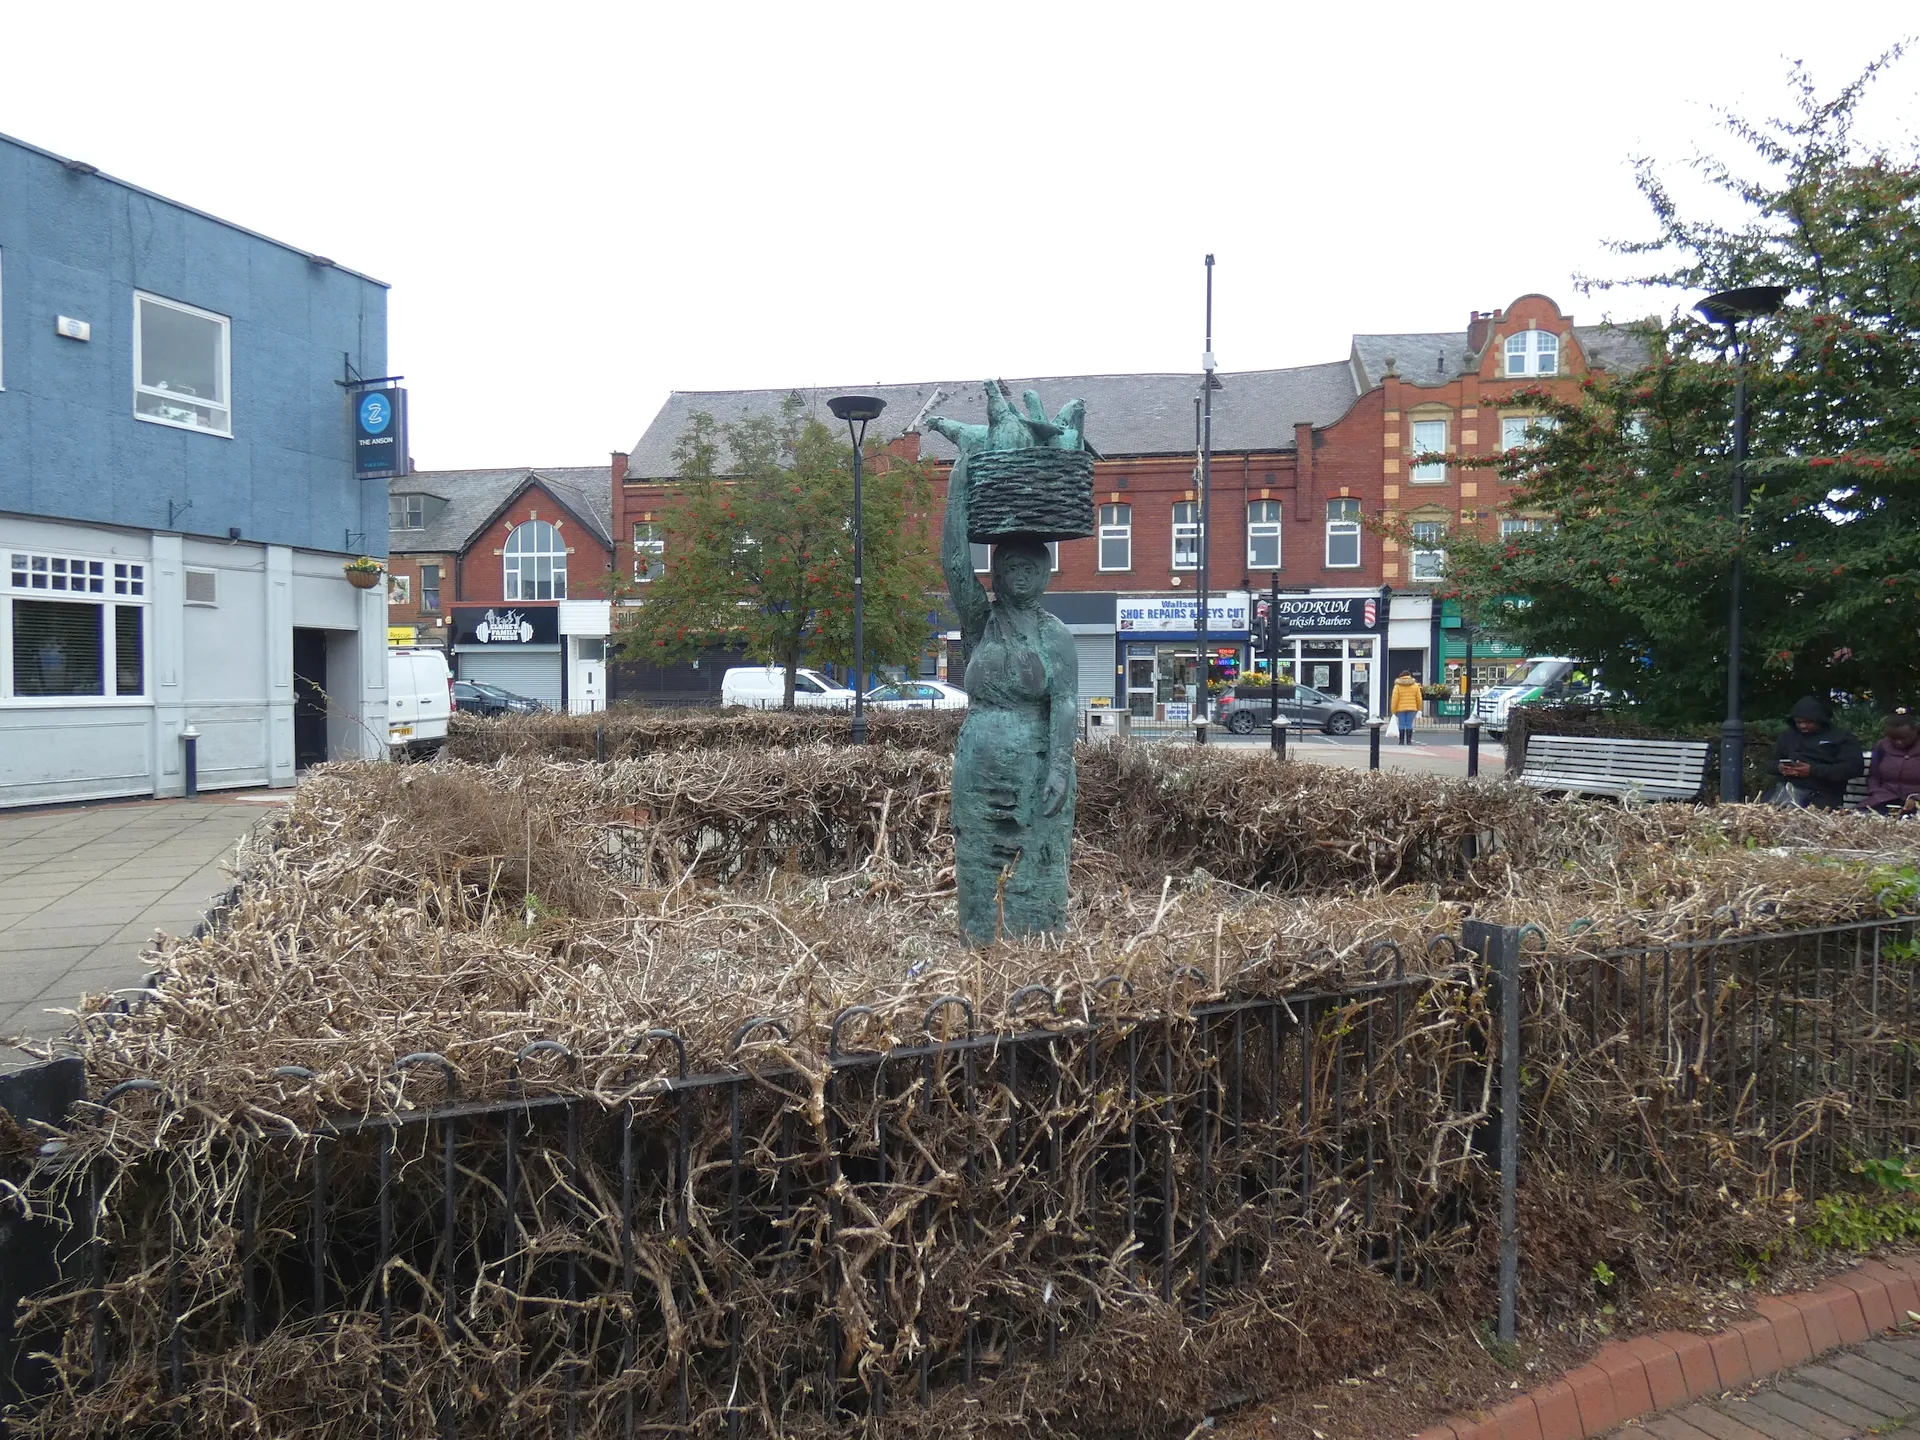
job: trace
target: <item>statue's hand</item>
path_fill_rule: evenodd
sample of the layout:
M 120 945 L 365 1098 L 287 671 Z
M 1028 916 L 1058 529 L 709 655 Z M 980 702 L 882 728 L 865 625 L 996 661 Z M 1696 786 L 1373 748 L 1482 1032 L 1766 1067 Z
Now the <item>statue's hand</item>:
M 1049 817 L 1057 815 L 1063 807 L 1070 788 L 1070 776 L 1068 772 L 1056 768 L 1049 770 L 1042 797 L 1042 812 Z

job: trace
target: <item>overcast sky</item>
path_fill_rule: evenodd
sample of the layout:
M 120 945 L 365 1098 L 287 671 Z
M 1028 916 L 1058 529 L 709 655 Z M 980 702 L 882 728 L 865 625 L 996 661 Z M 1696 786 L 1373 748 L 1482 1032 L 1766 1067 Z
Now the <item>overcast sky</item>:
M 419 467 L 596 464 L 638 438 L 668 391 L 1198 368 L 1206 251 L 1216 253 L 1215 345 L 1223 369 L 1281 367 L 1344 357 L 1352 331 L 1450 329 L 1529 290 L 1549 292 L 1583 321 L 1648 313 L 1647 296 L 1576 296 L 1571 276 L 1620 270 L 1601 242 L 1645 232 L 1628 157 L 1644 152 L 1678 167 L 1699 147 L 1734 150 L 1714 126 L 1716 105 L 1758 117 L 1788 109 L 1787 62 L 1803 58 L 1829 91 L 1918 23 L 1911 3 L 1645 3 L 1434 6 L 1379 0 L 1297 19 L 1292 3 L 943 5 L 826 3 L 426 4 L 332 7 L 199 0 L 189 7 L 19 0 L 6 8 L 0 56 L 0 130 L 390 282 L 390 358 L 413 392 L 412 448 Z M 1920 133 L 1920 56 L 1877 85 L 1865 128 L 1883 140 Z

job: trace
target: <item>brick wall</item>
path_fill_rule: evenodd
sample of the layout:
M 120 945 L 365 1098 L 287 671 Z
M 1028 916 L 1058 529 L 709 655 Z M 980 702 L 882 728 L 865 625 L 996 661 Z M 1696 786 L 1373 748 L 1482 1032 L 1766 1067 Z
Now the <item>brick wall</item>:
M 512 527 L 529 520 L 545 520 L 558 526 L 567 550 L 568 598 L 605 598 L 604 577 L 611 559 L 606 546 L 543 487 L 530 485 L 488 528 L 477 535 L 459 560 L 456 594 L 443 593 L 443 604 L 498 604 L 505 600 L 503 553 Z

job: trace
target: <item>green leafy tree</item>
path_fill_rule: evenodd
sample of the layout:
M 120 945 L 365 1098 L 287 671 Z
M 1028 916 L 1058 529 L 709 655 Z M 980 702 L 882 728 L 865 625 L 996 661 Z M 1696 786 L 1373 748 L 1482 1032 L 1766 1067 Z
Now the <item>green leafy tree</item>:
M 785 706 L 793 707 L 796 669 L 808 659 L 845 664 L 853 660 L 852 448 L 806 411 L 798 395 L 788 397 L 779 414 L 725 423 L 696 412 L 673 452 L 682 492 L 668 512 L 665 575 L 642 584 L 616 578 L 615 598 L 641 600 L 639 607 L 623 611 L 618 650 L 626 659 L 679 660 L 710 647 L 742 646 L 752 658 L 786 667 Z M 939 584 L 929 547 L 931 487 L 927 464 L 900 460 L 871 443 L 863 465 L 865 644 L 868 664 L 908 664 L 928 640 L 929 593 Z
M 1572 654 L 1605 667 L 1605 684 L 1641 703 L 1650 718 L 1684 723 L 1716 717 L 1724 704 L 1730 573 L 1737 545 L 1744 559 L 1742 667 L 1749 714 L 1781 713 L 1800 693 L 1845 692 L 1884 706 L 1920 698 L 1920 303 L 1920 162 L 1856 143 L 1851 129 L 1862 91 L 1899 51 L 1892 51 L 1833 99 L 1822 99 L 1796 66 L 1797 115 L 1759 125 L 1728 117 L 1726 126 L 1759 163 L 1752 176 L 1710 157 L 1694 162 L 1703 179 L 1738 202 L 1744 218 L 1731 225 L 1689 218 L 1653 166 L 1641 161 L 1637 179 L 1658 224 L 1654 237 L 1613 247 L 1649 267 L 1615 284 L 1665 285 L 1686 293 L 1668 321 L 1643 326 L 1650 362 L 1633 375 L 1591 374 L 1570 402 L 1533 388 L 1484 397 L 1483 403 L 1529 405 L 1545 418 L 1529 444 L 1498 457 L 1503 510 L 1546 517 L 1539 531 L 1451 538 L 1447 583 L 1494 628 L 1532 653 Z M 1724 329 L 1706 324 L 1688 308 L 1705 292 L 1762 284 L 1789 286 L 1786 308 L 1752 327 L 1747 367 L 1750 431 L 1745 527 L 1731 516 L 1730 455 L 1735 374 Z

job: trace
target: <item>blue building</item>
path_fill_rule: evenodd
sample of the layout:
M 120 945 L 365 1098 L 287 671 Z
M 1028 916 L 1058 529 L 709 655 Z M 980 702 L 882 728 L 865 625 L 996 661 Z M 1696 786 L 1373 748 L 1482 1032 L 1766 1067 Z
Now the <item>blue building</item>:
M 344 377 L 386 375 L 386 286 L 334 263 L 98 173 L 93 167 L 0 135 L 0 806 L 112 796 L 181 793 L 183 731 L 197 731 L 201 787 L 292 785 L 297 767 L 328 757 L 382 754 L 386 728 L 385 587 L 354 588 L 342 567 L 354 555 L 386 556 L 387 484 L 354 478 L 352 420 Z

